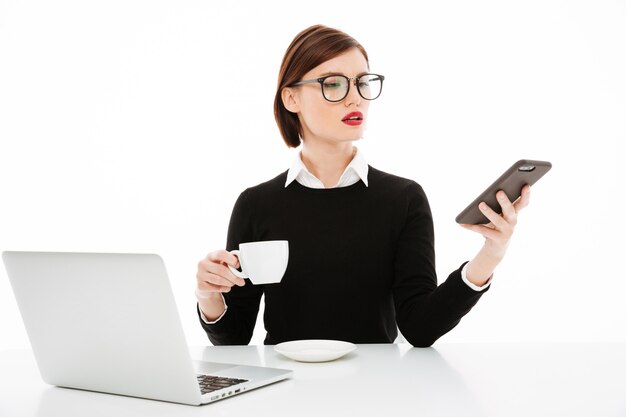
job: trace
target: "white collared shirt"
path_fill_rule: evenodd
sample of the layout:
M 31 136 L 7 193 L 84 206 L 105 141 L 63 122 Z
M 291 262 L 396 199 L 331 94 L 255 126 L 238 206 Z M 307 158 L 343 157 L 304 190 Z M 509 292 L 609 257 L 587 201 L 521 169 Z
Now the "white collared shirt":
M 340 178 L 337 184 L 328 188 L 337 188 L 346 187 L 354 184 L 361 180 L 368 187 L 368 165 L 363 156 L 362 152 L 355 148 L 356 152 L 352 160 L 345 169 Z M 301 152 L 299 152 L 287 174 L 285 188 L 295 180 L 302 185 L 309 188 L 320 189 L 326 188 L 322 182 L 309 171 L 303 162 L 301 156 Z
M 357 147 L 355 155 L 342 174 L 337 184 L 330 188 L 338 188 L 350 186 L 361 180 L 368 187 L 368 165 L 361 151 Z M 285 187 L 289 186 L 294 180 L 306 187 L 316 189 L 322 189 L 326 188 L 322 182 L 307 169 L 301 158 L 301 152 L 299 152 L 294 162 L 288 172 Z M 466 277 L 467 262 L 462 269 L 461 273 L 462 279 L 470 288 L 476 291 L 482 291 L 490 285 L 491 281 L 491 276 L 485 285 L 480 287 L 472 283 Z M 210 324 L 216 323 L 225 315 L 227 308 L 226 302 L 222 294 L 225 310 L 221 316 L 214 321 L 208 321 L 201 311 L 201 316 L 205 323 Z

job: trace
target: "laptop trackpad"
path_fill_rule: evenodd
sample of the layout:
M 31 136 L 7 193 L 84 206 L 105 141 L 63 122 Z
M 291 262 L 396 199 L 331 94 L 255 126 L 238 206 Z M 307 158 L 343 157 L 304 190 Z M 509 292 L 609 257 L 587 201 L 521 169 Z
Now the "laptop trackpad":
M 237 365 L 221 363 L 198 361 L 194 360 L 193 363 L 195 369 L 197 373 L 202 374 L 211 374 L 235 367 Z

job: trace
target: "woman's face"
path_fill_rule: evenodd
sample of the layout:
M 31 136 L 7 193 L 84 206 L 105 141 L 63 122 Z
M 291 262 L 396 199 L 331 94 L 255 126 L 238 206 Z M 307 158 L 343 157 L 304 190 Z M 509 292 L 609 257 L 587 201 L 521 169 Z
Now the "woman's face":
M 288 110 L 297 113 L 301 124 L 305 142 L 312 140 L 335 143 L 350 142 L 360 139 L 363 135 L 369 105 L 369 101 L 362 98 L 359 94 L 353 80 L 350 80 L 350 86 L 348 94 L 341 102 L 329 102 L 323 97 L 320 83 L 305 84 L 291 88 L 292 108 L 287 105 Z M 344 53 L 314 68 L 303 76 L 302 80 L 316 79 L 331 74 L 340 74 L 352 78 L 368 72 L 368 64 L 362 53 L 356 48 L 352 48 Z M 284 101 L 290 101 L 289 97 Z

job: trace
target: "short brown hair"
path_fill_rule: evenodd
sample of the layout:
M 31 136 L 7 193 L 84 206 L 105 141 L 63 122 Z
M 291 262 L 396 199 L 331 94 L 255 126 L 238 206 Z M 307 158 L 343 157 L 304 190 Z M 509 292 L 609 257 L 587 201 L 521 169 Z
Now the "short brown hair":
M 369 64 L 367 53 L 360 43 L 350 36 L 341 31 L 321 25 L 314 25 L 300 32 L 293 40 L 286 51 L 279 71 L 278 84 L 274 104 L 274 115 L 281 134 L 288 147 L 297 147 L 301 144 L 302 130 L 301 125 L 297 115 L 287 110 L 282 100 L 282 89 L 300 80 L 307 72 L 321 64 L 355 47 L 360 50 Z

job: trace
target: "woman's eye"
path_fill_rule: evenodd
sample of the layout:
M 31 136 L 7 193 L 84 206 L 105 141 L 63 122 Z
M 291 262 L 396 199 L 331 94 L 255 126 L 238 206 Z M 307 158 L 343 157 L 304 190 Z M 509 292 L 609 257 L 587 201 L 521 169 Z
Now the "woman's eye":
M 340 88 L 342 84 L 339 82 L 325 82 L 324 84 L 324 88 L 332 89 L 336 89 Z

